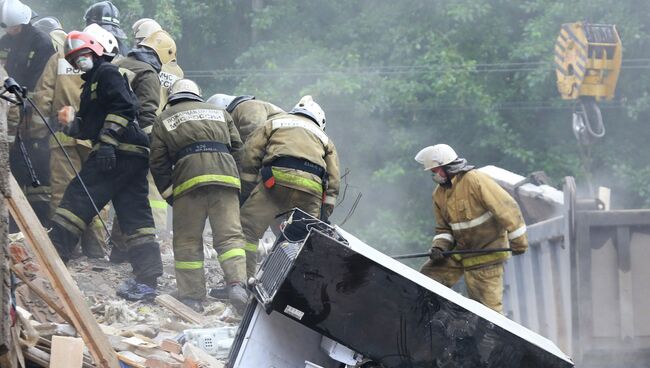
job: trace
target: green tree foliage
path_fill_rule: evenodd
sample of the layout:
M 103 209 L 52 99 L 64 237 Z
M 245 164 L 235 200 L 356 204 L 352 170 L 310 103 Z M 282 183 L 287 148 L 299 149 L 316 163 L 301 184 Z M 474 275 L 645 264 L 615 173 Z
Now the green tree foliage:
M 342 167 L 351 170 L 345 178 L 346 196 L 333 219 L 342 221 L 358 193 L 364 194 L 358 207 L 345 226 L 375 246 L 390 253 L 428 249 L 434 226 L 430 197 L 433 184 L 412 159 L 419 148 L 440 142 L 451 144 L 463 156 L 476 165 L 494 164 L 522 174 L 544 169 L 558 184 L 563 176 L 572 175 L 583 181 L 586 173 L 570 127 L 572 105 L 558 97 L 552 63 L 553 47 L 562 23 L 580 21 L 617 24 L 624 43 L 624 64 L 615 101 L 601 103 L 608 135 L 591 148 L 591 171 L 595 184 L 612 186 L 619 206 L 650 206 L 650 150 L 645 148 L 650 113 L 647 15 L 650 11 L 649 1 L 625 0 L 613 4 L 604 0 L 482 0 L 398 0 L 323 1 L 319 0 L 214 0 L 118 0 L 127 34 L 134 20 L 144 16 L 155 18 L 178 39 L 180 64 L 208 93 L 252 94 L 288 109 L 304 94 L 312 94 L 327 112 L 329 133 L 340 151 Z M 44 0 L 37 10 L 42 14 L 53 14 L 65 20 L 68 29 L 79 26 L 88 1 Z

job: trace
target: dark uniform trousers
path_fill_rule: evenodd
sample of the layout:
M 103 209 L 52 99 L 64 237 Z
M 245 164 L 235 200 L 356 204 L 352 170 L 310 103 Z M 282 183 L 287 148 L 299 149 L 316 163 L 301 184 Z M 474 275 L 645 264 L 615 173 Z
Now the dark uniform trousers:
M 128 257 L 138 281 L 145 282 L 162 275 L 162 265 L 159 246 L 155 239 L 155 231 L 151 209 L 147 200 L 148 188 L 146 176 L 148 172 L 148 161 L 147 157 L 126 154 L 117 150 L 117 164 L 115 169 L 107 172 L 100 171 L 93 152 L 83 165 L 80 175 L 99 210 L 112 200 L 121 227 L 126 235 Z M 96 214 L 79 181 L 76 177 L 66 189 L 62 201 L 53 218 L 54 227 L 49 236 L 65 262 L 84 230 Z
M 44 227 L 49 229 L 50 225 L 50 203 L 51 195 L 49 161 L 50 157 L 49 141 L 49 137 L 38 139 L 27 138 L 23 134 L 22 139 L 27 152 L 27 156 L 30 161 L 40 185 L 36 187 L 32 185 L 33 181 L 23 154 L 21 153 L 20 146 L 17 141 L 12 145 L 9 155 L 11 172 L 22 189 L 28 201 Z

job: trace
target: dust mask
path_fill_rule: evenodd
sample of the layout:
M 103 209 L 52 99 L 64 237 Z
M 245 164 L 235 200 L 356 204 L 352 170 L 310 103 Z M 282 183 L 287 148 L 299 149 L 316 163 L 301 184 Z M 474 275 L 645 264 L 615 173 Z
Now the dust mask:
M 436 173 L 432 173 L 432 179 L 435 183 L 440 184 L 444 184 L 448 181 L 448 177 L 444 177 Z
M 75 62 L 77 66 L 82 72 L 86 72 L 92 69 L 94 65 L 92 57 L 87 55 L 82 55 L 77 58 Z

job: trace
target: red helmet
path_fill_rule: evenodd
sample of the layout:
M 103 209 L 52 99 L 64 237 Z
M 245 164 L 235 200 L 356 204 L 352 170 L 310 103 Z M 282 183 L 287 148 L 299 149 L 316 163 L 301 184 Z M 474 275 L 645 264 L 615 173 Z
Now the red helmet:
M 72 64 L 72 62 L 79 54 L 91 52 L 98 56 L 102 56 L 104 53 L 104 48 L 93 36 L 87 33 L 76 31 L 71 31 L 66 38 L 64 46 L 64 52 L 66 60 Z

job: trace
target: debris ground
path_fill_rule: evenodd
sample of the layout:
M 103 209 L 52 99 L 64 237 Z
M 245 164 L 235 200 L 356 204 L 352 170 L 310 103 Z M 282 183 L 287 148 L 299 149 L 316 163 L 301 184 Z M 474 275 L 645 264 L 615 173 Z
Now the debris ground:
M 132 276 L 131 267 L 128 263 L 114 264 L 105 259 L 90 259 L 85 256 L 79 256 L 68 263 L 68 270 L 84 296 L 89 307 L 123 364 L 134 367 L 222 367 L 239 322 L 239 317 L 228 303 L 207 297 L 203 304 L 204 310 L 200 315 L 201 325 L 189 322 L 173 311 L 155 302 L 128 301 L 116 295 L 117 287 Z M 33 354 L 45 356 L 51 353 L 52 336 L 77 336 L 75 329 L 51 308 L 24 283 L 17 279 L 16 298 L 22 316 L 38 334 L 33 345 L 24 349 L 28 360 Z M 33 284 L 38 286 L 57 303 L 53 290 L 18 233 L 12 236 L 12 262 Z M 159 279 L 158 295 L 172 294 L 176 290 L 174 274 L 174 263 L 171 240 L 162 240 L 161 245 L 164 274 Z M 206 235 L 206 277 L 208 287 L 215 287 L 223 282 L 222 271 Z M 92 367 L 92 358 L 84 348 L 84 367 Z M 201 343 L 211 339 L 218 339 L 207 343 L 202 348 Z M 46 366 L 44 362 L 40 358 L 41 366 Z

